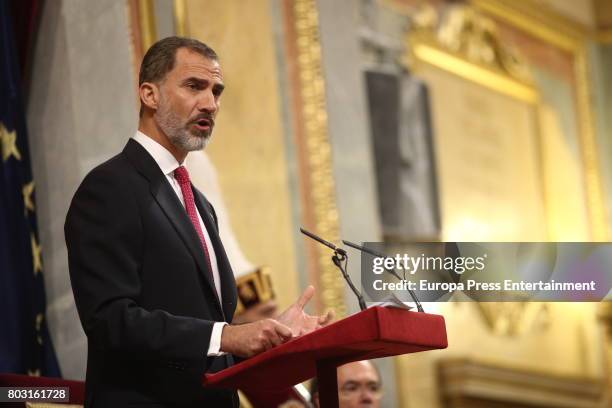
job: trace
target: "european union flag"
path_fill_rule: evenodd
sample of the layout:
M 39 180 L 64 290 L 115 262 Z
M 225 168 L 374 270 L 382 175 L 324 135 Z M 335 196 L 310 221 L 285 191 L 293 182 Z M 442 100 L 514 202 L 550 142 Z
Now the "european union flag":
M 38 237 L 34 193 L 35 184 L 32 178 L 28 145 L 12 25 L 8 7 L 10 2 L 0 0 L 0 372 L 6 372 L 60 377 L 60 372 L 46 324 L 45 312 L 46 306 L 40 241 Z

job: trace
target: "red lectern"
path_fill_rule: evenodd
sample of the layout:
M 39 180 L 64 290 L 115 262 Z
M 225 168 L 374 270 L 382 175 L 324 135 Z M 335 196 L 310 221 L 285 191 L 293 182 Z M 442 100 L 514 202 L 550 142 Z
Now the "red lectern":
M 338 406 L 338 398 L 336 368 L 349 362 L 411 353 L 448 347 L 445 324 L 443 316 L 408 311 L 396 308 L 372 307 L 309 334 L 297 338 L 217 373 L 204 375 L 203 386 L 246 390 L 253 389 L 270 391 L 291 386 L 316 376 L 319 380 L 319 395 L 321 406 L 325 408 Z

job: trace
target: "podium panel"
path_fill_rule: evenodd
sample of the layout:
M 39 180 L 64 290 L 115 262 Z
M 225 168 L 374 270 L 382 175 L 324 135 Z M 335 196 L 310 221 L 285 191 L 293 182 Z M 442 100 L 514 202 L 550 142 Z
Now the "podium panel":
M 313 377 L 317 374 L 317 367 L 324 367 L 335 372 L 335 367 L 354 361 L 378 358 L 437 349 L 447 348 L 447 339 L 444 318 L 438 315 L 414 312 L 394 308 L 372 307 L 309 334 L 299 337 L 217 373 L 204 375 L 202 382 L 204 386 L 247 390 L 252 389 L 272 391 L 276 389 L 291 386 Z

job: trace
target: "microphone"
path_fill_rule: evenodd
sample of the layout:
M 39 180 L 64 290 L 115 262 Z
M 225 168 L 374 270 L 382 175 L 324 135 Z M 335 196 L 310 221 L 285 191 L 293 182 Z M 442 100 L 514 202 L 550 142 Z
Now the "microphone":
M 301 232 L 310 238 L 334 250 L 334 254 L 332 257 L 333 264 L 337 266 L 345 280 L 357 298 L 361 310 L 365 310 L 367 307 L 364 298 L 357 288 L 356 288 L 346 270 L 348 262 L 348 253 L 343 249 L 338 247 L 331 242 L 327 241 L 311 232 L 308 231 L 303 228 L 299 228 Z M 342 261 L 344 261 L 344 266 L 342 265 Z
M 351 242 L 346 240 L 341 241 L 348 246 L 358 250 L 369 254 L 379 258 L 387 258 L 387 256 L 371 249 L 365 247 Z M 418 299 L 415 294 L 411 289 L 407 289 L 409 293 L 416 305 L 418 311 L 424 313 L 424 310 Z M 399 280 L 403 280 L 396 271 L 395 269 L 384 268 L 385 271 L 391 274 Z
M 345 256 L 347 255 L 345 250 L 341 248 L 339 248 L 332 243 L 308 231 L 303 228 L 300 228 L 300 231 L 312 239 L 332 249 L 336 252 L 340 254 Z

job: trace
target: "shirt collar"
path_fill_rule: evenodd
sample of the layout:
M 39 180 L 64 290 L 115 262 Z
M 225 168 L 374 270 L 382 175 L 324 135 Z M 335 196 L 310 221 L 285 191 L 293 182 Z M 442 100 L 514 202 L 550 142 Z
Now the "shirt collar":
M 136 131 L 136 133 L 133 137 L 133 139 L 142 145 L 145 149 L 153 158 L 165 175 L 173 173 L 175 169 L 181 165 L 171 153 L 163 146 L 151 138 L 140 131 Z

